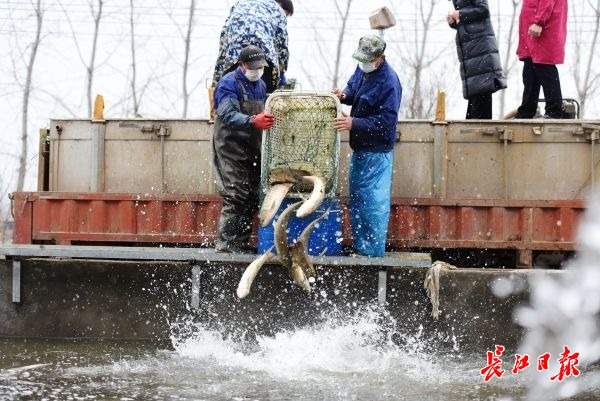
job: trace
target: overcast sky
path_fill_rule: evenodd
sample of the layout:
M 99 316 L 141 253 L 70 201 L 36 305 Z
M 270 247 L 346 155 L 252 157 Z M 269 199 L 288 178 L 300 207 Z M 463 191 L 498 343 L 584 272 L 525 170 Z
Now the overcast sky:
M 35 64 L 29 123 L 30 143 L 28 189 L 35 190 L 38 129 L 47 125 L 49 118 L 66 117 L 86 117 L 85 88 L 86 71 L 84 64 L 89 61 L 93 29 L 92 19 L 88 0 L 44 0 L 43 38 Z M 135 25 L 138 89 L 144 88 L 140 112 L 145 117 L 182 117 L 182 70 L 184 47 L 182 37 L 188 17 L 189 0 L 135 0 Z M 35 32 L 35 20 L 30 0 L 0 0 L 0 119 L 4 132 L 0 140 L 0 185 L 15 181 L 19 144 L 22 92 L 19 83 L 23 82 L 31 43 Z M 325 59 L 333 57 L 340 25 L 333 0 L 295 0 L 295 14 L 288 20 L 290 51 L 289 78 L 296 78 L 304 90 L 331 90 L 330 61 Z M 93 91 L 104 95 L 107 117 L 131 117 L 129 82 L 131 75 L 129 0 L 105 0 L 104 13 L 101 23 Z M 370 33 L 368 17 L 372 10 L 385 5 L 394 10 L 398 24 L 385 33 L 388 60 L 398 73 L 407 96 L 411 89 L 409 63 L 416 45 L 415 37 L 423 33 L 417 4 L 431 4 L 425 0 L 382 1 L 353 0 L 343 48 L 342 81 L 346 81 L 356 66 L 350 56 L 361 36 Z M 233 1 L 216 0 L 210 1 L 198 0 L 192 35 L 191 65 L 187 85 L 192 88 L 188 118 L 206 118 L 208 114 L 206 85 L 211 76 L 218 49 L 218 35 Z M 462 96 L 453 32 L 445 22 L 445 16 L 451 7 L 451 1 L 434 0 L 433 24 L 427 42 L 427 57 L 433 61 L 424 74 L 424 81 L 442 87 L 448 94 L 448 118 L 461 119 L 465 115 L 466 103 Z M 490 5 L 501 51 L 507 48 L 511 9 L 509 0 L 491 0 Z M 593 14 L 583 9 L 588 0 L 571 0 L 570 28 L 574 22 L 587 24 L 583 46 L 591 44 Z M 517 62 L 509 73 L 509 87 L 506 92 L 508 110 L 519 106 L 522 89 L 521 80 L 521 63 Z M 559 68 L 562 77 L 564 97 L 577 97 L 571 76 L 573 35 L 569 35 L 568 40 L 567 63 Z M 588 117 L 598 118 L 597 105 L 596 101 L 588 110 Z M 494 95 L 495 116 L 498 115 L 498 95 Z M 578 7 L 581 11 L 579 17 L 573 10 Z M 517 45 L 513 41 L 512 54 Z

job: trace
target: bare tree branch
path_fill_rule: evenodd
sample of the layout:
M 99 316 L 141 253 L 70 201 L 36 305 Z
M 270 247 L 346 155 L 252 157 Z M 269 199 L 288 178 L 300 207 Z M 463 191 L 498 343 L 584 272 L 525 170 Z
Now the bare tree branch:
M 334 1 L 340 19 L 342 23 L 340 30 L 338 34 L 338 39 L 336 49 L 336 54 L 332 87 L 337 89 L 338 83 L 340 70 L 341 56 L 341 52 L 347 23 L 352 2 L 352 0 L 346 0 L 346 6 L 344 12 L 339 5 L 338 0 Z
M 576 31 L 575 61 L 573 69 L 573 74 L 580 103 L 580 115 L 585 115 L 586 108 L 588 103 L 588 99 L 595 93 L 598 88 L 597 83 L 600 73 L 594 72 L 595 62 L 594 64 L 600 30 L 600 0 L 593 4 L 591 0 L 587 1 L 594 14 L 592 40 L 590 45 L 583 46 L 581 42 L 589 37 L 587 30 Z M 582 51 L 587 51 L 587 60 L 584 64 L 583 59 Z M 582 15 L 588 15 L 588 11 L 582 10 Z
M 424 71 L 432 65 L 435 61 L 439 60 L 439 55 L 433 56 L 429 56 L 428 39 L 432 25 L 432 19 L 438 0 L 418 1 L 418 18 L 414 18 L 414 40 L 406 55 L 400 57 L 403 61 L 411 70 L 412 85 L 407 86 L 411 89 L 407 101 L 407 111 L 406 113 L 408 118 L 423 118 L 427 117 L 426 110 L 430 108 L 425 105 L 426 101 L 424 98 L 423 79 Z
M 326 45 L 328 43 L 317 39 L 323 34 L 317 28 L 318 23 L 315 21 L 312 25 L 312 30 L 315 37 L 315 49 L 318 55 L 318 57 L 313 58 L 321 61 L 319 71 L 320 73 L 329 79 L 333 74 L 332 68 L 329 62 L 330 58 L 329 56 L 330 52 Z M 323 83 L 314 80 L 314 60 L 301 59 L 300 64 L 301 68 L 308 80 L 311 87 L 319 87 L 323 85 Z
M 183 32 L 179 23 L 174 17 L 171 9 L 168 8 L 164 6 L 162 2 L 159 2 L 161 8 L 171 21 L 172 22 L 174 27 L 178 30 L 179 34 L 182 39 L 185 39 L 186 35 Z
M 317 59 L 321 61 L 318 70 L 321 79 L 317 80 L 314 77 L 315 74 L 314 61 L 303 60 L 300 62 L 301 68 L 312 87 L 321 87 L 328 83 L 333 88 L 340 86 L 340 77 L 342 62 L 342 51 L 344 42 L 344 38 L 347 30 L 351 7 L 353 0 L 336 0 L 334 3 L 336 14 L 336 23 L 338 20 L 341 24 L 331 28 L 335 30 L 334 34 L 338 36 L 335 45 L 335 58 L 332 58 L 332 50 L 328 40 L 323 40 L 322 21 L 317 20 L 312 22 L 312 29 L 314 37 L 314 46 L 313 51 L 317 53 L 317 57 L 311 58 L 311 60 Z
M 77 118 L 77 112 L 64 102 L 62 96 L 50 92 L 42 88 L 36 88 L 36 91 L 42 93 L 47 96 L 51 98 L 54 102 L 60 106 L 73 118 Z
M 76 31 L 73 25 L 69 14 L 65 8 L 60 0 L 58 2 L 58 3 L 64 14 L 71 31 L 71 35 L 77 51 L 80 60 L 83 65 L 86 65 L 85 59 L 83 55 L 76 35 Z
M 172 22 L 184 42 L 184 58 L 182 68 L 182 88 L 183 106 L 182 117 L 186 119 L 188 111 L 190 94 L 194 91 L 188 88 L 188 73 L 190 65 L 189 61 L 193 28 L 195 24 L 194 19 L 196 8 L 196 0 L 190 0 L 190 5 L 188 10 L 186 29 L 184 34 L 179 22 L 175 18 L 171 9 L 163 4 L 162 2 L 159 2 L 160 7 Z M 164 49 L 170 53 L 172 49 L 166 48 Z
M 92 91 L 93 77 L 96 66 L 95 62 L 96 57 L 100 23 L 103 15 L 103 10 L 104 0 L 96 0 L 99 9 L 95 10 L 93 0 L 89 0 L 90 11 L 93 18 L 94 29 L 92 43 L 90 58 L 89 62 L 86 62 L 76 34 L 77 31 L 74 26 L 68 12 L 60 0 L 58 4 L 62 10 L 68 23 L 78 56 L 86 71 L 86 94 L 87 114 L 91 119 L 92 113 Z
M 517 14 L 518 6 L 521 2 L 521 0 L 511 0 L 512 6 L 511 20 L 507 36 L 507 44 L 502 65 L 504 73 L 505 73 L 507 77 L 516 64 L 517 59 L 513 53 L 512 47 L 514 40 L 516 26 L 518 29 Z M 506 90 L 501 90 L 499 95 L 500 97 L 500 111 L 499 113 L 501 117 L 505 115 L 506 101 Z M 505 7 L 505 0 L 498 0 L 498 7 Z M 500 34 L 501 26 L 500 19 L 498 19 L 498 39 L 500 39 Z

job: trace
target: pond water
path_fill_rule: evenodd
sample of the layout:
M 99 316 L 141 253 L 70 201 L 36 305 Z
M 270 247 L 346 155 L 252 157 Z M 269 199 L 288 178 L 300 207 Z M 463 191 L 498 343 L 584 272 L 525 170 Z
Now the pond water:
M 203 307 L 204 320 L 194 316 L 179 317 L 171 325 L 171 339 L 165 342 L 137 341 L 46 339 L 0 339 L 0 400 L 405 400 L 427 401 L 500 400 L 600 400 L 600 229 L 600 204 L 592 208 L 588 220 L 582 224 L 580 239 L 584 249 L 579 259 L 570 267 L 574 272 L 555 278 L 542 273 L 532 282 L 530 305 L 515 312 L 518 320 L 528 331 L 519 349 L 510 349 L 501 355 L 504 374 L 486 382 L 480 371 L 488 364 L 486 350 L 466 351 L 453 336 L 443 338 L 420 323 L 418 315 L 408 331 L 383 308 L 351 303 L 343 310 L 333 308 L 328 311 L 296 307 L 310 316 L 311 324 L 296 324 L 284 321 L 289 312 L 277 308 L 277 298 L 269 298 L 258 304 L 256 312 L 269 313 L 274 326 L 268 331 L 258 317 L 242 321 L 237 313 L 228 313 L 228 307 L 218 295 L 211 297 L 222 309 Z M 558 359 L 564 345 L 579 353 L 579 376 L 567 375 L 561 382 L 549 378 L 559 372 Z M 531 357 L 530 366 L 516 374 L 511 373 L 517 353 L 524 354 L 525 349 Z M 552 352 L 548 371 L 537 370 L 537 358 L 545 352 Z M 482 333 L 469 333 L 474 345 Z M 350 288 L 360 289 L 360 282 Z M 307 303 L 313 308 L 320 304 Z
M 220 330 L 209 329 L 185 319 L 173 325 L 173 336 L 170 342 L 87 340 L 0 339 L 0 400 L 331 400 L 524 400 L 527 393 L 529 376 L 511 373 L 514 357 L 506 359 L 503 377 L 485 382 L 479 371 L 486 365 L 485 350 L 477 354 L 467 354 L 457 349 L 435 351 L 436 345 L 418 334 L 407 337 L 398 332 L 392 333 L 382 319 L 382 312 L 366 308 L 351 315 L 331 319 L 314 326 L 282 331 L 269 336 L 235 333 L 225 337 Z M 584 400 L 598 399 L 600 387 L 595 386 L 571 399 Z M 600 369 L 583 368 L 581 376 L 564 379 L 576 383 L 583 383 Z

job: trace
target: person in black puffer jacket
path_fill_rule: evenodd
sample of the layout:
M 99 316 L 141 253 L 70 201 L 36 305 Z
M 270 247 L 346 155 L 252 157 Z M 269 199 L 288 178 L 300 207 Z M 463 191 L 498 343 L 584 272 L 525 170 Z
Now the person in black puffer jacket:
M 456 42 L 463 88 L 463 97 L 468 100 L 467 119 L 492 119 L 492 93 L 507 87 L 507 81 L 503 74 L 497 43 L 491 22 L 489 9 L 487 0 L 452 0 L 455 10 L 450 12 L 447 17 L 448 24 L 457 31 Z

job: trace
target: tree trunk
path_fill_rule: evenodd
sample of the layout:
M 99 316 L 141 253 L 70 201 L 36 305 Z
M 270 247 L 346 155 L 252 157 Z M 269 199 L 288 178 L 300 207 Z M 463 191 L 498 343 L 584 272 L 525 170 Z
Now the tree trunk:
M 134 0 L 130 0 L 130 23 L 131 45 L 131 55 L 132 59 L 131 64 L 132 71 L 131 86 L 131 93 L 133 104 L 133 116 L 135 117 L 139 116 L 139 102 L 137 94 L 136 83 L 136 67 L 137 69 L 136 61 L 135 44 L 134 5 Z
M 104 0 L 98 0 L 98 9 L 97 14 L 90 3 L 90 6 L 92 10 L 92 14 L 94 18 L 94 30 L 92 47 L 92 51 L 89 64 L 86 69 L 87 71 L 87 86 L 86 90 L 87 96 L 88 116 L 92 119 L 93 108 L 93 96 L 92 91 L 93 77 L 95 66 L 95 61 L 97 49 L 97 43 L 98 39 L 100 22 L 102 17 L 102 12 L 103 4 Z
M 22 119 L 21 123 L 22 127 L 21 140 L 21 153 L 19 157 L 18 179 L 17 186 L 17 191 L 23 191 L 27 169 L 28 151 L 28 117 L 29 101 L 31 92 L 33 71 L 38 48 L 39 47 L 43 18 L 41 7 L 41 0 L 37 0 L 35 8 L 36 19 L 37 21 L 35 38 L 31 45 L 31 51 L 29 61 L 27 67 L 27 74 L 25 84 L 23 90 L 22 115 Z
M 190 5 L 188 20 L 187 30 L 185 38 L 185 50 L 184 57 L 183 74 L 182 78 L 183 82 L 183 118 L 187 117 L 188 108 L 190 93 L 187 84 L 187 77 L 189 65 L 189 60 L 191 41 L 191 35 L 194 23 L 195 4 L 195 0 L 191 0 Z

